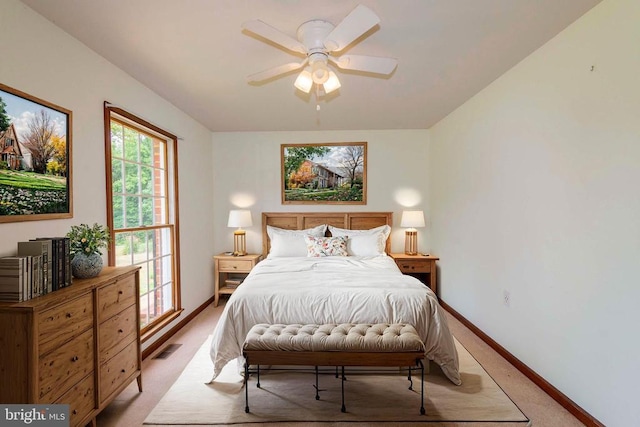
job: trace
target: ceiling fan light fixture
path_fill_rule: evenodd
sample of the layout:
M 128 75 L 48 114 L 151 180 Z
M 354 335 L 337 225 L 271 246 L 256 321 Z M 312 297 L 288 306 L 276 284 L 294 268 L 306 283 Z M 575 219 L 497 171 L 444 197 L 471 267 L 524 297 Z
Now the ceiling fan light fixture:
M 325 83 L 329 78 L 329 70 L 325 62 L 320 61 L 316 61 L 311 64 L 313 82 L 319 85 Z
M 333 71 L 329 71 L 329 76 L 327 80 L 323 85 L 323 87 L 325 94 L 328 94 L 332 92 L 341 87 L 341 84 L 337 76 Z
M 341 51 L 368 36 L 368 32 L 380 23 L 380 18 L 370 9 L 363 5 L 358 5 L 337 25 L 321 19 L 315 19 L 304 22 L 297 28 L 296 39 L 258 19 L 245 22 L 242 27 L 245 31 L 249 32 L 296 54 L 306 54 L 306 58 L 300 62 L 293 62 L 274 67 L 247 77 L 249 83 L 263 82 L 296 70 L 301 70 L 293 85 L 302 92 L 309 94 L 315 84 L 317 98 L 323 89 L 324 94 L 332 93 L 342 86 L 334 70 L 333 65 L 339 69 L 386 75 L 391 75 L 397 66 L 397 59 L 391 58 L 347 54 L 336 57 L 332 53 Z
M 295 87 L 305 93 L 309 93 L 314 82 L 311 73 L 305 68 L 298 76 L 295 81 L 294 84 Z

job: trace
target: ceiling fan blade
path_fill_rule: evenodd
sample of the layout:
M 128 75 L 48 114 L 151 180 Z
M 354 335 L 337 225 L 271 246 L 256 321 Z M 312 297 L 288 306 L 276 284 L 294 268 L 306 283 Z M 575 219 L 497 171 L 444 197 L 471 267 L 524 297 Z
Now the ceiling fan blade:
M 397 65 L 397 60 L 394 58 L 368 56 L 356 55 L 343 55 L 338 58 L 330 57 L 330 58 L 338 67 L 342 69 L 360 71 L 387 75 L 394 71 Z
M 348 14 L 331 32 L 326 38 L 324 42 L 325 48 L 329 51 L 340 51 L 366 32 L 380 22 L 379 17 L 371 10 L 363 5 L 358 5 L 355 9 Z
M 293 62 L 285 64 L 272 68 L 247 76 L 247 81 L 250 83 L 260 82 L 285 73 L 302 68 L 306 64 L 306 60 L 300 63 Z
M 269 25 L 260 20 L 253 20 L 242 23 L 242 28 L 277 44 L 291 51 L 306 54 L 306 49 L 304 45 L 297 40 Z

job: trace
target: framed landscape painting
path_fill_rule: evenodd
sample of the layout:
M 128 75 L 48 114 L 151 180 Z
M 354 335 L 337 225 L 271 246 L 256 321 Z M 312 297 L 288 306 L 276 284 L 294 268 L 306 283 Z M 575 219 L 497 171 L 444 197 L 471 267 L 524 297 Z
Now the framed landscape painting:
M 343 143 L 285 144 L 281 144 L 282 198 L 282 204 L 366 204 L 366 198 L 367 142 L 349 142 Z
M 72 112 L 68 110 L 4 85 L 0 83 L 0 223 L 47 219 L 72 218 L 71 163 Z

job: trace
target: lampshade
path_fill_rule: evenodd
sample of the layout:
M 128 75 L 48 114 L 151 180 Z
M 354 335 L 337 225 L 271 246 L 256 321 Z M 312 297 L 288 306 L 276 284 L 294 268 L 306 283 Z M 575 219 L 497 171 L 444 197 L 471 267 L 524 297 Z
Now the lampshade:
M 234 232 L 234 247 L 233 256 L 242 256 L 247 254 L 246 247 L 246 234 L 242 227 L 247 227 L 252 225 L 251 211 L 247 210 L 230 210 L 228 222 L 228 227 L 239 227 Z
M 228 223 L 228 227 L 247 227 L 252 226 L 252 221 L 251 214 L 250 210 L 230 210 L 229 214 Z
M 341 87 L 340 81 L 339 80 L 337 76 L 333 71 L 329 71 L 329 76 L 327 80 L 323 85 L 324 90 L 326 94 L 330 93 L 337 89 Z
M 325 62 L 320 61 L 316 61 L 311 65 L 312 73 L 311 71 L 313 82 L 317 84 L 324 84 L 329 78 L 329 71 L 327 66 Z
M 402 211 L 401 226 L 407 228 L 405 232 L 405 253 L 408 255 L 417 255 L 418 252 L 417 235 L 416 227 L 424 227 L 425 223 L 423 211 L 419 210 L 415 210 L 411 211 Z
M 294 84 L 295 87 L 305 93 L 309 93 L 313 84 L 312 75 L 308 69 L 304 69 L 298 76 Z
M 403 211 L 401 219 L 401 227 L 406 228 L 414 228 L 425 227 L 425 223 L 423 211 L 419 210 L 414 210 L 410 211 Z

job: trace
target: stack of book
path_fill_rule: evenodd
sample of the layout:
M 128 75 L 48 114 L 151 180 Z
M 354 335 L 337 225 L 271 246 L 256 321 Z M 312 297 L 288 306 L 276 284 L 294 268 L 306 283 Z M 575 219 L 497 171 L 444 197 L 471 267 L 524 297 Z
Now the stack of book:
M 224 281 L 224 287 L 228 288 L 233 289 L 237 288 L 242 282 L 244 278 L 243 276 L 239 276 L 233 275 L 230 274 Z
M 27 269 L 25 257 L 5 257 L 0 259 L 0 301 L 15 301 L 19 302 L 27 299 L 28 293 L 26 289 L 27 277 Z
M 21 302 L 46 294 L 70 285 L 71 281 L 70 254 L 69 239 L 65 237 L 55 237 L 53 238 L 39 238 L 23 242 L 18 242 L 17 255 L 8 257 L 0 258 L 0 301 Z

